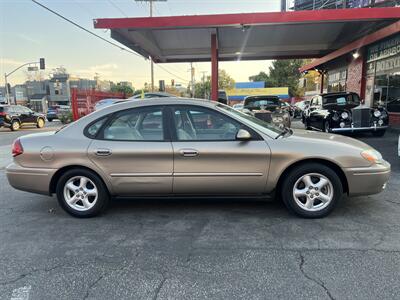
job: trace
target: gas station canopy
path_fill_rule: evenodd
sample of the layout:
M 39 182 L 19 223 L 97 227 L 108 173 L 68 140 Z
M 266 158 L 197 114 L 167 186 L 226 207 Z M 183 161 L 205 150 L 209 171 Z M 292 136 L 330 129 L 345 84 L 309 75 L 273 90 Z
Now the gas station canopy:
M 212 36 L 216 37 L 216 47 L 218 51 L 218 61 L 252 60 L 288 58 L 314 58 L 321 57 L 344 46 L 349 43 L 400 20 L 400 7 L 389 8 L 370 8 L 283 12 L 234 14 L 161 17 L 97 19 L 93 21 L 95 28 L 110 29 L 112 38 L 145 57 L 150 57 L 156 62 L 162 63 L 175 62 L 191 62 L 210 61 L 212 57 Z

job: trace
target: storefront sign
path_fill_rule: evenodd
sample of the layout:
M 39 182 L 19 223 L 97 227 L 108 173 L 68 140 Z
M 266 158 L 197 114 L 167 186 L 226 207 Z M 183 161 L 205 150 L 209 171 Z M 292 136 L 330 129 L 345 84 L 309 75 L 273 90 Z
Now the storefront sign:
M 387 40 L 382 41 L 368 48 L 367 62 L 369 62 L 382 59 L 399 54 L 400 54 L 400 35 L 398 35 L 394 37 Z
M 400 55 L 395 57 L 379 61 L 376 62 L 376 73 L 387 73 L 385 72 L 391 71 L 395 69 L 400 69 Z
M 345 69 L 341 69 L 343 70 L 338 70 L 329 72 L 328 75 L 328 82 L 331 83 L 342 81 L 346 81 L 347 75 L 347 70 Z

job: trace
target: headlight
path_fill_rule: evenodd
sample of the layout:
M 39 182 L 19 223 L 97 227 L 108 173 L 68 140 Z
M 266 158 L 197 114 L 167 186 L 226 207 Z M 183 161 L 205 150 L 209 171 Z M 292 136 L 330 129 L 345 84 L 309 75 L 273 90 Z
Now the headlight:
M 276 123 L 283 122 L 283 118 L 281 117 L 273 117 L 272 120 L 275 124 Z
M 347 119 L 349 116 L 350 115 L 346 112 L 342 112 L 341 117 L 343 119 Z
M 378 151 L 371 149 L 367 150 L 365 150 L 361 152 L 361 156 L 368 161 L 375 164 L 379 164 L 382 163 L 383 159 L 381 154 Z
M 379 110 L 375 110 L 374 113 L 373 113 L 376 118 L 379 118 L 381 116 L 381 112 Z

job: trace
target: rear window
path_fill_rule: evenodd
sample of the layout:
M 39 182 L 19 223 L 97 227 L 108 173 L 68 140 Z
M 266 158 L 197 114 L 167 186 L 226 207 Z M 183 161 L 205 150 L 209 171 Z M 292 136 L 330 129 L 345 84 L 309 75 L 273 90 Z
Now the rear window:
M 258 97 L 254 98 L 249 98 L 245 100 L 245 104 L 244 105 L 246 108 L 257 107 L 274 105 L 275 106 L 280 106 L 281 103 L 280 102 L 278 98 L 270 97 L 271 98 L 265 97 Z

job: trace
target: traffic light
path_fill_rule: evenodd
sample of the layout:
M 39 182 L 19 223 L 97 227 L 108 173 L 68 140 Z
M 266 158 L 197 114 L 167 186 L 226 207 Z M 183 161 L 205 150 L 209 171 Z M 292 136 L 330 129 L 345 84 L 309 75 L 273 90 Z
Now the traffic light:
M 174 79 L 171 79 L 171 86 L 175 86 L 175 82 Z
M 40 63 L 40 69 L 43 70 L 45 69 L 45 59 L 44 58 L 40 58 L 39 65 Z
M 161 92 L 165 92 L 165 81 L 163 80 L 159 80 L 159 91 Z

